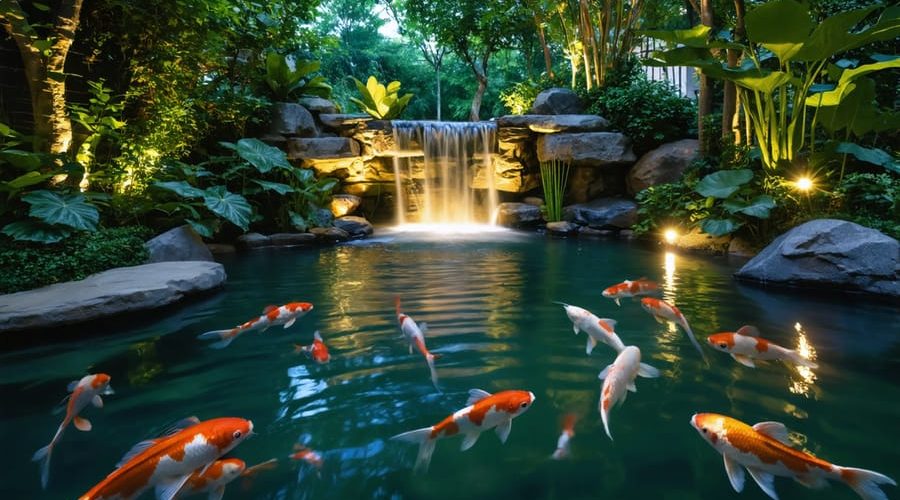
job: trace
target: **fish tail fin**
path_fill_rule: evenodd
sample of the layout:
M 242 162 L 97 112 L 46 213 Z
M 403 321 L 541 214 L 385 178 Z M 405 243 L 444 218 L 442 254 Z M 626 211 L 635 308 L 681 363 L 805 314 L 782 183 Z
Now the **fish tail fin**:
M 427 427 L 395 435 L 389 439 L 415 443 L 419 444 L 419 449 L 414 470 L 417 472 L 427 472 L 436 443 L 436 439 L 431 438 L 433 427 Z
M 692 330 L 686 320 L 681 321 L 681 325 L 684 329 L 689 339 L 693 345 L 698 351 L 703 359 L 708 366 L 709 362 L 703 349 L 699 342 L 697 340 Z
M 401 314 L 400 305 L 400 296 L 395 294 L 394 298 L 395 310 L 397 315 Z
M 438 392 L 442 392 L 441 391 L 438 384 L 438 377 L 434 362 L 440 355 L 428 353 L 426 356 L 426 362 L 428 366 L 430 373 L 431 380 L 435 388 Z
M 294 353 L 297 354 L 306 353 L 308 354 L 310 349 L 309 346 L 300 345 L 295 343 L 294 348 Z
M 563 302 L 557 301 L 552 301 L 552 303 L 560 305 L 564 307 L 569 307 L 569 304 Z
M 206 332 L 198 336 L 197 338 L 203 340 L 220 340 L 217 342 L 210 344 L 210 347 L 217 349 L 221 349 L 227 347 L 234 339 L 238 335 L 233 335 L 230 333 L 234 330 L 227 329 L 223 330 L 217 330 Z
M 818 369 L 818 364 L 813 361 L 806 358 L 802 356 L 799 352 L 795 350 L 791 350 L 789 353 L 790 359 L 794 364 L 812 369 Z
M 49 480 L 49 476 L 50 460 L 52 451 L 53 443 L 51 443 L 41 448 L 34 453 L 32 460 L 40 463 L 41 479 L 42 488 L 46 490 Z
M 874 471 L 856 468 L 846 467 L 839 467 L 840 478 L 862 498 L 865 500 L 887 500 L 888 498 L 878 485 L 888 484 L 896 486 L 897 483 L 889 477 Z
M 601 409 L 601 417 L 604 428 L 606 433 L 610 439 L 611 440 L 613 440 L 608 425 L 608 416 L 609 412 L 607 407 L 606 409 Z

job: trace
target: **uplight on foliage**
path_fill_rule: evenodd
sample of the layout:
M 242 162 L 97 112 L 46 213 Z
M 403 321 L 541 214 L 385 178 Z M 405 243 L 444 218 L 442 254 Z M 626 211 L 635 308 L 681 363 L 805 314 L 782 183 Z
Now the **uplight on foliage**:
M 305 95 L 326 98 L 331 97 L 332 88 L 325 80 L 324 76 L 310 76 L 320 69 L 321 61 L 297 59 L 293 61 L 293 69 L 287 56 L 271 51 L 266 58 L 266 75 L 265 79 L 276 99 L 283 101 L 293 96 L 301 96 Z
M 412 98 L 414 94 L 408 93 L 399 97 L 399 91 L 402 84 L 398 81 L 392 81 L 386 86 L 378 82 L 375 76 L 370 76 L 365 84 L 358 80 L 353 78 L 362 98 L 350 98 L 361 110 L 377 119 L 391 120 L 399 116 Z

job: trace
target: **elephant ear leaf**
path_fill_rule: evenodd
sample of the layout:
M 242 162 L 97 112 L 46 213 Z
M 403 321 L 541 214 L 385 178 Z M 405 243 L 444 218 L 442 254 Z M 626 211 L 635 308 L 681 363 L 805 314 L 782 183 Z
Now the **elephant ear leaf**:
M 229 192 L 224 186 L 214 186 L 205 190 L 204 203 L 209 210 L 247 232 L 252 215 L 252 208 L 249 203 L 243 196 Z
M 3 227 L 2 233 L 16 240 L 33 242 L 46 244 L 55 243 L 68 237 L 73 232 L 70 228 L 63 226 L 47 224 L 43 222 L 30 219 L 26 220 L 13 222 Z
M 723 199 L 728 198 L 742 186 L 751 180 L 753 176 L 753 172 L 748 169 L 742 169 L 738 170 L 724 170 L 712 173 L 704 177 L 696 186 L 695 191 L 702 196 Z
M 49 225 L 62 225 L 77 230 L 93 231 L 97 229 L 97 225 L 99 221 L 99 212 L 95 206 L 87 202 L 84 196 L 80 194 L 64 194 L 46 190 L 38 190 L 24 195 L 21 199 L 30 205 L 29 215 Z

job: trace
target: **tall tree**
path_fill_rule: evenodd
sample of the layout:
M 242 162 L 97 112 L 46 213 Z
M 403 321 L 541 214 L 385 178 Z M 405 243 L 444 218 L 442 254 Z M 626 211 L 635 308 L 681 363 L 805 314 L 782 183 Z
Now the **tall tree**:
M 712 112 L 713 102 L 713 97 L 711 85 L 711 79 L 701 71 L 699 77 L 700 86 L 698 100 L 698 135 L 700 140 L 701 148 L 705 149 L 709 143 L 707 135 L 709 131 L 705 130 L 704 123 L 706 116 Z M 712 0 L 700 0 L 700 13 L 701 23 L 706 26 L 713 27 L 713 11 Z M 708 152 L 704 150 L 703 153 Z
M 62 154 L 68 150 L 72 140 L 72 125 L 66 107 L 65 63 L 79 25 L 82 0 L 62 0 L 54 11 L 45 6 L 50 23 L 35 21 L 42 15 L 36 3 L 29 3 L 33 11 L 26 12 L 18 0 L 0 0 L 0 23 L 8 34 L 16 43 L 22 59 L 31 97 L 34 124 L 35 150 Z
M 724 92 L 722 118 L 722 130 L 723 138 L 729 139 L 735 143 L 741 143 L 741 135 L 737 111 L 738 107 L 738 97 L 736 85 L 732 80 L 725 80 L 724 85 Z M 733 41 L 739 43 L 743 43 L 745 36 L 744 16 L 745 12 L 744 0 L 734 0 L 735 12 L 735 26 L 733 32 Z M 728 66 L 733 68 L 738 66 L 741 53 L 740 50 L 732 49 L 727 49 L 727 62 Z

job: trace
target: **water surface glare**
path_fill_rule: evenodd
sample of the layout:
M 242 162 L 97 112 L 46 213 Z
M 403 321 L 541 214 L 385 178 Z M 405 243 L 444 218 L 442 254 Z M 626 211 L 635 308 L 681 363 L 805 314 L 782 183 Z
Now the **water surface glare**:
M 694 412 L 721 412 L 751 424 L 769 419 L 786 423 L 796 444 L 833 463 L 876 470 L 900 481 L 900 335 L 897 306 L 856 296 L 830 297 L 801 292 L 786 293 L 739 285 L 729 277 L 734 268 L 723 260 L 664 252 L 619 242 L 559 240 L 521 233 L 498 233 L 486 241 L 380 232 L 378 238 L 332 248 L 260 250 L 225 260 L 229 280 L 223 292 L 149 320 L 131 321 L 100 337 L 0 353 L 0 438 L 5 445 L 0 460 L 0 498 L 75 498 L 104 477 L 132 445 L 185 416 L 252 418 L 257 434 L 230 453 L 252 465 L 278 457 L 279 467 L 229 485 L 225 499 L 374 498 L 503 498 L 766 499 L 749 477 L 742 495 L 732 491 L 719 456 L 688 423 Z M 814 356 L 821 367 L 801 370 L 781 363 L 766 363 L 753 370 L 712 349 L 705 350 L 712 366 L 706 366 L 680 329 L 657 323 L 634 301 L 625 299 L 620 307 L 599 294 L 608 285 L 643 276 L 659 281 L 663 297 L 681 308 L 701 342 L 710 334 L 754 323 L 769 340 Z M 415 445 L 387 440 L 392 435 L 434 424 L 464 406 L 470 388 L 530 390 L 537 396 L 532 408 L 514 420 L 508 442 L 502 446 L 493 431 L 484 433 L 472 449 L 460 453 L 460 437 L 439 440 L 429 473 L 414 476 Z M 662 371 L 662 378 L 637 380 L 638 391 L 610 413 L 611 442 L 604 433 L 597 410 L 600 370 L 614 360 L 614 352 L 602 343 L 587 357 L 584 332 L 576 336 L 562 308 L 552 301 L 564 301 L 618 321 L 617 332 L 626 344 L 640 347 L 645 361 Z M 64 415 L 51 413 L 69 382 L 87 373 L 108 372 L 115 393 L 82 414 L 94 423 L 91 433 L 68 428 L 53 453 L 49 491 L 41 493 L 34 451 L 48 443 Z M 266 304 L 311 301 L 316 308 L 292 327 L 244 334 L 225 350 L 213 350 L 195 336 L 206 331 L 230 327 L 258 315 Z M 435 391 L 420 355 L 410 355 L 397 327 L 393 295 L 401 295 L 403 310 L 419 323 L 428 323 L 427 346 L 442 357 L 436 361 L 442 394 Z M 853 499 L 856 494 L 840 483 L 816 492 L 779 477 L 775 486 L 782 499 Z M 564 413 L 578 414 L 570 460 L 551 461 Z M 314 330 L 320 330 L 333 356 L 329 365 L 316 365 L 294 351 L 294 344 L 310 344 Z M 321 452 L 325 462 L 319 476 L 310 465 L 288 460 L 296 442 Z M 885 486 L 889 498 L 900 498 L 898 487 Z

